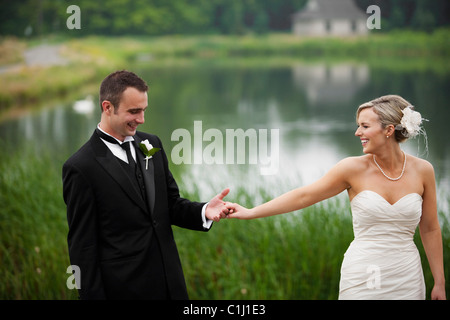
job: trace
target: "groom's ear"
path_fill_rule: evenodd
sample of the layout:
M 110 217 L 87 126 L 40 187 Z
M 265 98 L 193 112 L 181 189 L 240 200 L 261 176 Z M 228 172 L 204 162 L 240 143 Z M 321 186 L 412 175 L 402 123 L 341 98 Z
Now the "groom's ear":
M 102 109 L 102 113 L 104 112 L 109 115 L 113 110 L 114 107 L 113 106 L 110 101 L 106 100 L 104 100 L 101 105 Z

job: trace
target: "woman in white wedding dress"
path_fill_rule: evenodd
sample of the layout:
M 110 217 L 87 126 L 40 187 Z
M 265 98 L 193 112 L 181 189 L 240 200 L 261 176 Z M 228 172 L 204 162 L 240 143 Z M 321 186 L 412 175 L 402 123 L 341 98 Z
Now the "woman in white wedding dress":
M 345 254 L 341 269 L 339 299 L 425 299 L 425 286 L 420 257 L 412 238 L 419 224 L 420 235 L 434 279 L 434 286 L 431 293 L 431 299 L 445 299 L 445 288 L 442 239 L 437 214 L 435 179 L 433 167 L 429 162 L 406 154 L 400 149 L 400 143 L 420 133 L 422 118 L 404 98 L 394 95 L 390 95 L 375 99 L 360 106 L 357 112 L 357 128 L 355 135 L 360 139 L 365 156 L 347 158 L 339 162 L 324 176 L 312 184 L 292 190 L 266 203 L 251 209 L 247 209 L 237 204 L 227 203 L 230 213 L 227 218 L 251 219 L 270 216 L 299 210 L 336 195 L 346 190 L 350 199 L 353 219 L 354 239 Z

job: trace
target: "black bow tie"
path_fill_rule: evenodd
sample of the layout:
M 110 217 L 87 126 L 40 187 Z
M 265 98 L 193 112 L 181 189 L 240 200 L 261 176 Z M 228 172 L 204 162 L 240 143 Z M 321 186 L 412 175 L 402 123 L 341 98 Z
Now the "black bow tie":
M 135 162 L 131 154 L 130 146 L 131 142 L 132 141 L 121 143 L 113 137 L 106 134 L 97 128 L 96 127 L 96 132 L 99 137 L 111 143 L 120 145 L 126 152 L 128 160 L 128 163 L 133 167 L 135 167 Z

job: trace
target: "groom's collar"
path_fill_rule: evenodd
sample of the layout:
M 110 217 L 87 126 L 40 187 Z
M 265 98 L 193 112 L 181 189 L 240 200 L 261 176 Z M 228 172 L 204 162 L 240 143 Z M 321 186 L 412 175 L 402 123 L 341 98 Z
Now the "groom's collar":
M 108 133 L 102 129 L 100 127 L 100 122 L 97 126 L 97 130 L 98 129 L 103 133 L 109 136 L 118 141 L 119 144 L 121 144 L 125 142 L 132 141 L 134 141 L 134 137 L 132 136 L 126 136 L 124 140 L 125 141 L 121 141 Z

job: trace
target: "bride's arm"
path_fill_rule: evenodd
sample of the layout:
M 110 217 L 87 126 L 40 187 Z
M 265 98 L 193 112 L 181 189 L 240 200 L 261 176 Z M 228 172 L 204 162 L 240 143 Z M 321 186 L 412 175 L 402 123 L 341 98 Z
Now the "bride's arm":
M 443 261 L 443 248 L 441 231 L 437 215 L 436 192 L 436 187 L 433 167 L 429 163 L 424 161 L 423 175 L 424 177 L 424 188 L 422 210 L 422 215 L 419 227 L 421 238 L 427 257 L 434 280 L 434 287 L 431 294 L 431 299 L 435 300 L 445 300 L 445 283 Z
M 228 207 L 231 211 L 227 218 L 250 219 L 261 218 L 295 211 L 312 205 L 316 203 L 336 195 L 349 188 L 348 177 L 353 167 L 351 157 L 341 161 L 337 164 L 324 176 L 315 182 L 309 185 L 292 190 L 270 201 L 251 209 L 247 209 L 237 204 L 228 204 Z

